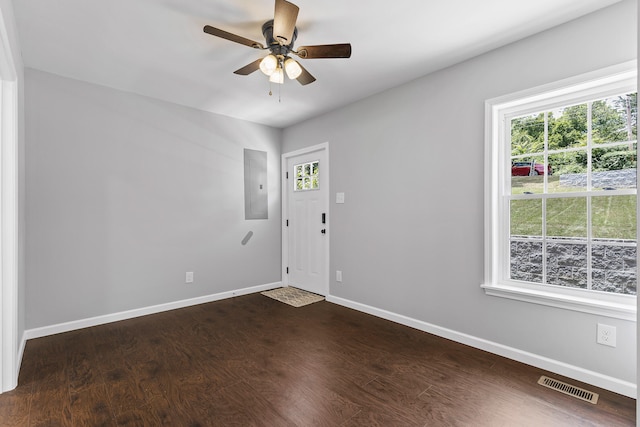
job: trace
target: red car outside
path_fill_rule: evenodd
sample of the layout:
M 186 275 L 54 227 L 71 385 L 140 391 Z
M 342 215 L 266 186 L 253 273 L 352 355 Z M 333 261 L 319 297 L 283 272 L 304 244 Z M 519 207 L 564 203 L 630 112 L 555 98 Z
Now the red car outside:
M 527 176 L 544 175 L 545 171 L 544 165 L 536 162 L 526 161 L 528 162 L 512 162 L 512 176 Z M 548 165 L 548 175 L 552 175 L 552 169 L 550 165 Z

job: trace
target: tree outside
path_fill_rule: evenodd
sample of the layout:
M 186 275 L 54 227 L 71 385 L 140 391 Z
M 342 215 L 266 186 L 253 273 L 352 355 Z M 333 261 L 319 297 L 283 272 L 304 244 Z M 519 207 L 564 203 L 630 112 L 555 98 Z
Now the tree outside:
M 556 162 L 550 162 L 555 174 L 585 172 L 587 165 L 588 105 L 584 103 L 555 110 L 512 119 L 511 126 L 512 156 L 533 156 L 544 152 L 545 134 L 545 114 L 548 121 L 548 151 L 573 149 L 571 151 L 564 151 L 562 156 L 556 157 Z M 637 93 L 634 93 L 591 102 L 592 144 L 607 144 L 621 142 L 637 141 Z M 592 171 L 618 170 L 636 167 L 636 143 L 599 148 L 592 151 Z M 586 150 L 579 150 L 582 146 Z

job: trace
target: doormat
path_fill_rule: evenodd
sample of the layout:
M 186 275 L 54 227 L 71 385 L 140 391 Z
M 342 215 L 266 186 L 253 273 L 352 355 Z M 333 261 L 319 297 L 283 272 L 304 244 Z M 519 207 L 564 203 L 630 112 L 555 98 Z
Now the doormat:
M 323 296 L 292 287 L 285 287 L 267 291 L 261 292 L 261 294 L 294 307 L 300 307 L 324 300 Z

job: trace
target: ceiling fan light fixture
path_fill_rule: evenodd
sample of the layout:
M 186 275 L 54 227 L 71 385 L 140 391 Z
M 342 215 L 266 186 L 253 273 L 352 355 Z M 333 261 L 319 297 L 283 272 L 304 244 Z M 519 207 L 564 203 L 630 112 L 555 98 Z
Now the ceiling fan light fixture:
M 288 57 L 290 53 L 294 54 L 302 60 L 317 58 L 351 58 L 351 43 L 299 46 L 296 52 L 293 47 L 298 35 L 296 24 L 299 8 L 289 0 L 274 0 L 275 4 L 274 17 L 262 24 L 262 34 L 266 40 L 264 44 L 209 25 L 204 26 L 203 31 L 207 34 L 255 49 L 262 50 L 269 50 L 266 57 L 259 58 L 233 72 L 235 74 L 245 76 L 255 72 L 259 69 L 270 78 L 271 83 L 283 84 L 285 72 L 289 79 L 296 80 L 304 86 L 314 82 L 316 78 L 303 67 L 300 62 Z
M 270 76 L 269 80 L 271 81 L 269 82 L 280 84 L 284 84 L 284 73 L 282 67 L 277 67 Z
M 293 80 L 298 78 L 301 74 L 302 73 L 302 69 L 298 62 L 291 58 L 287 58 L 284 62 L 284 66 L 286 73 L 289 78 Z
M 260 69 L 265 75 L 270 76 L 274 73 L 278 67 L 278 61 L 275 55 L 270 54 L 265 57 L 260 63 Z

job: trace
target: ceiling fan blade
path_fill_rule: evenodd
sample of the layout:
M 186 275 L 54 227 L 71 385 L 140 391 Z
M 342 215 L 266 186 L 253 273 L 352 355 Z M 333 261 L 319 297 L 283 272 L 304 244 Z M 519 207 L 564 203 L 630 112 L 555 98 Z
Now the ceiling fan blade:
M 261 43 L 239 36 L 217 28 L 207 25 L 203 29 L 204 32 L 209 34 L 215 36 L 231 41 L 251 47 L 258 49 L 265 49 Z
M 243 75 L 248 75 L 259 69 L 261 61 L 264 59 L 260 58 L 255 61 L 235 71 L 234 70 L 234 74 Z
M 312 75 L 303 67 L 299 64 L 302 71 L 301 75 L 296 79 L 301 85 L 306 85 L 316 81 L 316 78 Z
M 275 0 L 275 8 L 273 30 L 273 35 L 274 39 L 279 41 L 284 46 L 290 45 L 293 41 L 293 35 L 299 10 L 298 6 L 285 0 Z
M 351 55 L 351 43 L 346 43 L 344 44 L 321 45 L 311 46 L 303 46 L 299 48 L 296 53 L 299 57 L 304 59 L 323 58 L 349 58 Z

